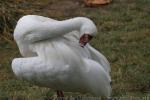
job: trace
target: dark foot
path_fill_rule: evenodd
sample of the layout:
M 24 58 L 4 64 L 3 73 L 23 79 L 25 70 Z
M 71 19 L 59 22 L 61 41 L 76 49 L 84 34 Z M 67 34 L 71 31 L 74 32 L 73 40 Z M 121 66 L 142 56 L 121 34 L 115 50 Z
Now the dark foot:
M 64 96 L 64 95 L 63 91 L 59 90 L 57 90 L 57 94 L 58 100 L 63 100 Z

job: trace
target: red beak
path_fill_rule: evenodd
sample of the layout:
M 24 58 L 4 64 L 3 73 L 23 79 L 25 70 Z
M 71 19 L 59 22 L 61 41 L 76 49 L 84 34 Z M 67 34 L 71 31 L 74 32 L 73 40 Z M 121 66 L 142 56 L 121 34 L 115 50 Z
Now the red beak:
M 84 47 L 92 38 L 92 36 L 88 34 L 85 34 L 81 36 L 79 42 L 81 47 Z

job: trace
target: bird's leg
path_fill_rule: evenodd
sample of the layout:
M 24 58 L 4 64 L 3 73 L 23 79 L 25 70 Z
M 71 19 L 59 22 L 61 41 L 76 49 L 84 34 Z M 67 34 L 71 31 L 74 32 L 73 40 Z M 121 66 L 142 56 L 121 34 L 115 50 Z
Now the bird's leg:
M 64 97 L 64 95 L 63 91 L 60 91 L 61 97 Z
M 83 34 L 85 35 L 82 35 L 79 41 L 81 47 L 84 47 L 92 38 L 92 36 L 88 34 Z
M 59 100 L 63 100 L 64 95 L 62 90 L 57 90 L 57 97 L 61 99 Z

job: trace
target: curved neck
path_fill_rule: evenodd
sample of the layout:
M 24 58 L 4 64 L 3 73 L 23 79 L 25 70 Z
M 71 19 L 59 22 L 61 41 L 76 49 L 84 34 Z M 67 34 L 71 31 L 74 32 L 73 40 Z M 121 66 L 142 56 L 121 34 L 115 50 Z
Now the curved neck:
M 80 30 L 80 29 L 83 24 L 83 23 L 80 18 L 75 18 L 67 20 L 52 22 L 48 22 L 49 25 L 48 26 L 50 31 L 53 31 L 53 34 L 58 35 L 63 35 L 75 30 L 81 31 Z
M 58 21 L 52 22 L 48 22 L 47 29 L 48 27 L 49 31 L 55 35 L 63 35 L 75 30 L 79 31 L 81 36 L 83 34 L 85 34 L 83 33 L 94 35 L 97 31 L 95 24 L 89 19 L 84 17 L 75 17 L 77 18 L 67 19 L 69 20 Z
M 78 30 L 80 32 L 80 36 L 84 34 L 89 34 L 93 36 L 97 33 L 97 29 L 95 24 L 90 19 L 83 17 L 78 17 L 71 19 L 62 21 L 58 21 L 58 23 L 54 23 L 58 25 L 56 26 L 60 27 L 59 30 L 60 28 L 60 32 L 65 32 L 63 34 L 69 33 L 70 32 L 74 30 Z
M 60 21 L 51 21 L 49 20 L 45 22 L 40 23 L 42 22 L 37 21 L 34 23 L 33 24 L 31 29 L 31 26 L 29 31 L 28 29 L 29 33 L 28 31 L 25 37 L 25 40 L 31 42 L 35 42 L 41 40 L 52 38 L 58 37 L 68 33 L 75 30 L 79 31 L 80 35 L 79 33 L 80 36 L 86 33 L 86 34 L 95 35 L 95 34 L 97 30 L 95 25 L 90 19 L 82 17 L 77 17 L 72 19 Z

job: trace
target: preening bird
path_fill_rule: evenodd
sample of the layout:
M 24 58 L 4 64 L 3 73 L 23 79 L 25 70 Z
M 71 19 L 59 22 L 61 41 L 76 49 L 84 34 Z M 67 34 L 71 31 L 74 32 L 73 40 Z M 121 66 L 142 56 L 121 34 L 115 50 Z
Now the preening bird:
M 83 17 L 78 17 L 66 20 L 60 21 L 45 17 L 41 16 L 33 15 L 26 15 L 19 19 L 19 20 L 14 31 L 14 38 L 19 48 L 20 52 L 23 57 L 13 59 L 12 64 L 12 69 L 16 76 L 21 79 L 31 82 L 40 86 L 48 87 L 55 90 L 62 90 L 68 92 L 73 92 L 90 93 L 94 96 L 111 96 L 111 88 L 110 84 L 111 80 L 109 73 L 110 71 L 110 67 L 109 63 L 105 57 L 88 43 L 92 37 L 96 35 L 97 29 L 94 23 L 90 19 Z

